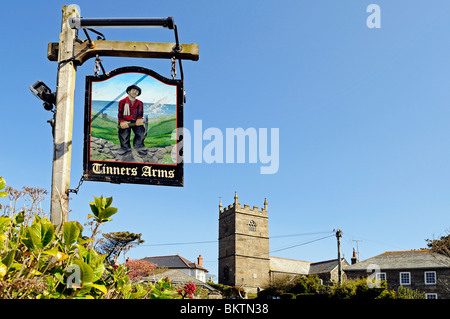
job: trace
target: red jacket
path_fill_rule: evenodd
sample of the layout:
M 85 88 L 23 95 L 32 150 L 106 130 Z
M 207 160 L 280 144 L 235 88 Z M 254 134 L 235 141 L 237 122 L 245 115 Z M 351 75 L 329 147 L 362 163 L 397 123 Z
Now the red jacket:
M 128 97 L 125 98 L 119 101 L 118 120 L 120 124 L 120 122 L 129 121 L 135 121 L 138 119 L 142 119 L 143 117 L 143 104 L 141 100 L 135 99 L 135 100 L 132 105 Z M 129 103 L 129 115 L 124 115 L 125 104 Z

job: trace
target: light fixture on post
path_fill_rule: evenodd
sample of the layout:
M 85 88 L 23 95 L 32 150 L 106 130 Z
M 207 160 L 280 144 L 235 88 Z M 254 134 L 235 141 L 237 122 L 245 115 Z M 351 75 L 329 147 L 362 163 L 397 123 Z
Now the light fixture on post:
M 53 118 L 50 119 L 46 122 L 49 123 L 52 128 L 52 134 L 54 137 L 55 118 L 55 114 L 54 105 L 56 105 L 56 92 L 52 92 L 50 88 L 44 83 L 42 81 L 38 80 L 38 81 L 29 87 L 31 92 L 38 98 L 44 102 L 43 106 L 45 110 L 53 112 Z
M 39 80 L 35 83 L 29 87 L 31 92 L 38 98 L 44 102 L 43 106 L 45 110 L 49 111 L 53 111 L 53 107 L 56 103 L 56 93 L 51 91 L 51 90 L 46 84 Z

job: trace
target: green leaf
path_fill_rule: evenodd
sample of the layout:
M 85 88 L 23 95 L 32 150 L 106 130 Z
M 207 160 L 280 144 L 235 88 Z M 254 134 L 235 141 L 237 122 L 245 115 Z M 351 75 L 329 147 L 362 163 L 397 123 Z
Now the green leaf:
M 52 248 L 42 252 L 44 254 L 52 256 L 56 256 L 58 254 L 59 250 L 55 247 Z
M 94 272 L 92 268 L 86 263 L 80 260 L 77 260 L 73 262 L 75 265 L 79 266 L 81 274 L 80 273 L 81 277 L 82 286 L 84 286 L 84 284 L 89 284 L 93 282 L 94 276 Z
M 9 194 L 6 192 L 2 192 L 4 191 L 0 192 L 0 197 L 7 197 Z
M 103 196 L 99 197 L 101 198 L 94 197 L 95 205 L 97 207 L 99 211 L 104 209 L 105 207 L 105 202 Z
M 89 251 L 83 256 L 84 260 L 93 270 L 94 278 L 93 276 L 92 282 L 95 282 L 100 279 L 103 274 L 105 270 L 105 266 L 104 266 L 103 262 L 106 256 L 107 255 L 99 255 L 95 250 L 91 249 L 89 249 Z
M 46 221 L 41 223 L 41 238 L 42 246 L 45 247 L 53 241 L 55 229 L 54 228 L 54 224 L 53 226 L 50 222 Z
M 92 287 L 97 289 L 104 293 L 105 294 L 107 293 L 107 289 L 104 285 L 94 284 L 89 284 L 85 285 L 88 287 Z
M 0 262 L 0 279 L 2 279 L 6 274 L 8 269 L 7 266 Z
M 0 228 L 7 226 L 8 226 L 11 221 L 11 219 L 7 217 L 4 216 L 0 216 Z
M 93 267 L 93 275 L 92 282 L 95 282 L 101 278 L 105 270 L 105 267 L 103 263 L 100 263 Z
M 95 217 L 98 217 L 99 213 L 99 211 L 96 205 L 94 204 L 96 203 L 90 202 L 90 206 L 91 210 Z
M 25 237 L 21 240 L 30 251 L 32 251 L 37 250 L 42 248 L 41 235 L 41 224 L 36 224 L 25 228 L 25 234 L 24 232 Z
M 6 185 L 6 183 L 3 177 L 0 177 L 0 190 L 4 188 Z
M 118 209 L 114 207 L 107 207 L 109 208 L 105 209 L 102 220 L 104 219 L 108 219 L 113 215 L 117 213 Z
M 14 224 L 16 224 L 17 225 L 22 223 L 23 221 L 24 223 L 25 214 L 24 212 L 20 212 L 14 216 Z
M 73 298 L 76 299 L 90 299 L 88 300 L 92 299 L 96 299 L 91 295 L 85 295 L 79 296 L 77 295 Z
M 106 203 L 105 207 L 107 208 L 110 207 L 111 203 L 112 205 L 113 198 L 111 197 L 107 198 L 106 197 L 105 203 Z
M 79 223 L 74 221 L 72 222 L 68 222 L 64 223 L 63 228 L 63 236 L 66 247 L 70 246 L 76 242 L 81 232 Z
M 94 240 L 90 239 L 83 238 L 81 235 L 78 239 L 77 243 L 81 245 L 85 245 L 90 242 L 94 242 Z
M 3 263 L 9 268 L 12 264 L 14 260 L 14 256 L 15 256 L 16 251 L 15 249 L 10 251 L 3 257 L 2 262 Z

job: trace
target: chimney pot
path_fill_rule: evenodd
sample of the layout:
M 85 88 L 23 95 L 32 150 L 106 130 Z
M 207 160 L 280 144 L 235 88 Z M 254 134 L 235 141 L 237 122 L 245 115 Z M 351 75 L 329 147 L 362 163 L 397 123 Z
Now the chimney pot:
M 352 265 L 357 263 L 358 261 L 357 255 L 355 249 L 353 249 L 353 255 L 351 259 L 351 263 Z

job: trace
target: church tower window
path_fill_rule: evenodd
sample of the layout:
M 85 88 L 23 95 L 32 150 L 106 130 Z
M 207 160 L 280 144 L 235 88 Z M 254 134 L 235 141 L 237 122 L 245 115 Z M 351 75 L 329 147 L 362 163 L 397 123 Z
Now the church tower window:
M 254 220 L 250 220 L 248 224 L 248 227 L 250 231 L 256 231 L 256 224 Z

